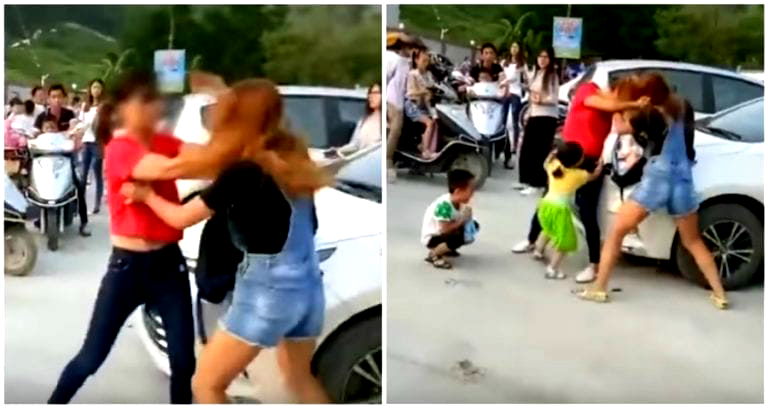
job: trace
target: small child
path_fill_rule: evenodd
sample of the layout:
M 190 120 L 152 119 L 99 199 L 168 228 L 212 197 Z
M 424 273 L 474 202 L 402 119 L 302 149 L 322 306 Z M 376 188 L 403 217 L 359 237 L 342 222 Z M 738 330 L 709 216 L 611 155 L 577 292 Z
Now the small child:
M 41 129 L 42 133 L 59 133 L 57 122 L 53 119 L 46 118 L 43 122 L 41 126 Z
M 444 269 L 450 269 L 453 265 L 444 258 L 447 256 L 458 256 L 457 248 L 474 241 L 474 235 L 479 227 L 472 217 L 472 210 L 468 204 L 473 196 L 475 188 L 475 177 L 471 172 L 461 169 L 455 169 L 448 172 L 448 194 L 443 194 L 430 204 L 423 217 L 422 232 L 422 243 L 430 250 L 425 260 L 437 268 Z M 474 228 L 465 228 L 469 226 Z
M 478 82 L 495 82 L 492 77 L 491 73 L 490 73 L 486 71 L 481 71 L 478 76 Z
M 548 176 L 548 192 L 539 203 L 537 214 L 542 230 L 535 244 L 533 255 L 535 259 L 544 259 L 544 252 L 546 244 L 551 244 L 555 252 L 548 265 L 545 277 L 549 279 L 563 279 L 567 276 L 560 271 L 560 265 L 566 254 L 575 251 L 579 245 L 576 231 L 573 221 L 573 205 L 576 191 L 590 180 L 599 176 L 602 171 L 602 165 L 598 165 L 592 174 L 579 168 L 584 158 L 583 150 L 579 144 L 571 142 L 567 142 L 559 145 L 548 157 L 544 166 Z

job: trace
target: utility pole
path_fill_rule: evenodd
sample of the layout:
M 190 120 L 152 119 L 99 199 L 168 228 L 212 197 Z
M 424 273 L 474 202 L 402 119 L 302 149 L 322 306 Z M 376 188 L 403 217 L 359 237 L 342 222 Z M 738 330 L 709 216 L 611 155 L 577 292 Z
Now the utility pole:
M 446 55 L 446 51 L 445 34 L 450 30 L 446 28 L 442 28 L 441 31 L 440 37 L 441 43 L 441 55 L 445 56 Z
M 561 72 L 560 74 L 561 82 L 565 82 L 566 69 L 566 59 L 562 57 L 561 64 L 561 68 L 560 66 Z M 569 18 L 571 17 L 571 13 L 572 5 L 568 3 L 567 8 L 567 12 L 566 17 Z
M 173 10 L 173 5 L 169 5 L 170 21 L 170 29 L 168 43 L 168 49 L 173 49 L 174 36 L 175 32 L 175 20 Z

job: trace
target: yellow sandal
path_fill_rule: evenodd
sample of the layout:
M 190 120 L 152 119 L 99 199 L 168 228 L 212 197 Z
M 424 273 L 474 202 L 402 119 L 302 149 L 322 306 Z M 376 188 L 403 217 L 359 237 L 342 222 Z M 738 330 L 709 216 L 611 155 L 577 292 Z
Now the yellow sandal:
M 725 297 L 721 297 L 716 295 L 713 293 L 711 294 L 710 295 L 710 299 L 716 308 L 723 310 L 728 309 L 730 305 L 728 301 Z
M 580 299 L 590 301 L 601 303 L 605 303 L 610 300 L 608 294 L 604 291 L 600 291 L 589 288 L 585 288 L 581 289 L 576 289 L 571 292 Z

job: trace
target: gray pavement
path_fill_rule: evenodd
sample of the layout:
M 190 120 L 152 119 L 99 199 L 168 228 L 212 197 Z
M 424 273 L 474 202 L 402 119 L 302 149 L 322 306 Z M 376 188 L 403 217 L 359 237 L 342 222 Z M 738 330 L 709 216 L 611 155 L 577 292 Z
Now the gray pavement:
M 707 300 L 707 292 L 678 276 L 647 262 L 621 260 L 611 287 L 623 289 L 613 295 L 613 302 L 605 305 L 579 301 L 568 292 L 577 285 L 571 279 L 586 263 L 585 252 L 567 259 L 563 268 L 570 278 L 564 282 L 543 279 L 544 267 L 526 255 L 512 255 L 509 248 L 525 236 L 537 197 L 523 197 L 510 188 L 517 172 L 498 170 L 474 199 L 474 214 L 482 227 L 476 244 L 464 248 L 452 271 L 436 270 L 423 261 L 426 252 L 419 243 L 422 214 L 429 202 L 446 191 L 444 177 L 401 176 L 395 184 L 388 184 L 387 401 L 394 403 L 609 403 L 759 403 L 763 401 L 763 286 L 731 293 L 732 311 L 717 311 Z
M 5 403 L 45 403 L 66 363 L 75 355 L 84 338 L 101 277 L 104 273 L 110 250 L 107 216 L 103 210 L 99 215 L 91 216 L 92 237 L 82 238 L 77 235 L 77 224 L 68 229 L 59 251 L 52 253 L 45 246 L 45 242 L 40 236 L 38 262 L 34 271 L 27 277 L 5 277 Z M 72 403 L 168 403 L 169 397 L 167 377 L 156 369 L 129 321 L 120 334 L 112 351 L 98 373 L 89 380 L 75 397 Z M 93 199 L 89 190 L 88 199 Z

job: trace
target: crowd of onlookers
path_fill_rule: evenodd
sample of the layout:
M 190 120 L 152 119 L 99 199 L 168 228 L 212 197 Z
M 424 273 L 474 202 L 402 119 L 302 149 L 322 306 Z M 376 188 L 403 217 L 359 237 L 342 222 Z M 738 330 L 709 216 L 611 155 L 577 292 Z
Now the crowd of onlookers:
M 29 139 L 38 137 L 43 134 L 62 133 L 75 141 L 75 154 L 72 159 L 72 165 L 79 167 L 80 172 L 74 171 L 74 181 L 80 197 L 85 197 L 85 186 L 91 170 L 96 187 L 93 214 L 100 213 L 103 193 L 102 149 L 97 142 L 96 133 L 96 123 L 104 89 L 104 82 L 97 78 L 89 83 L 84 101 L 77 95 L 70 95 L 63 84 L 54 84 L 48 87 L 34 86 L 31 90 L 29 99 L 23 100 L 17 95 L 13 96 L 6 107 L 4 132 L 5 146 L 6 150 L 16 150 L 25 148 Z M 78 200 L 81 224 L 80 235 L 88 237 L 90 233 L 87 228 L 88 214 L 86 199 Z

